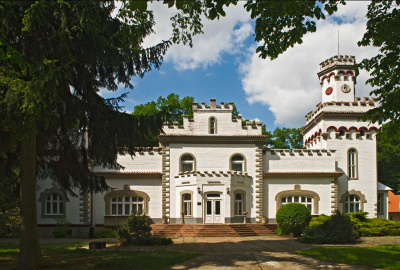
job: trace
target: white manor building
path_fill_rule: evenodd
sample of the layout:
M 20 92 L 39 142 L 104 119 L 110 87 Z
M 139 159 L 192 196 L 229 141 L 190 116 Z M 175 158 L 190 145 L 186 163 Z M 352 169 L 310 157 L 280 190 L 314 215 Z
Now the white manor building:
M 95 169 L 96 174 L 103 175 L 113 191 L 75 198 L 69 196 L 52 185 L 50 180 L 41 182 L 37 191 L 38 205 L 38 222 L 42 232 L 56 223 L 55 218 L 65 217 L 76 227 L 99 226 L 117 226 L 133 211 L 143 210 L 152 223 L 182 223 L 182 215 L 186 224 L 221 223 L 242 223 L 247 213 L 247 222 L 260 224 L 264 220 L 274 224 L 277 210 L 284 204 L 296 202 L 306 205 L 313 215 L 331 215 L 337 209 L 343 212 L 367 211 L 370 217 L 388 218 L 388 187 L 377 182 L 377 162 L 376 133 L 379 126 L 358 120 L 361 115 L 377 104 L 372 98 L 355 98 L 355 86 L 358 73 L 354 68 L 355 60 L 353 56 L 336 56 L 321 63 L 318 75 L 321 84 L 322 102 L 318 104 L 316 110 L 307 114 L 304 130 L 304 149 L 266 149 L 264 145 L 266 137 L 262 135 L 262 123 L 242 125 L 242 118 L 232 119 L 233 104 L 216 103 L 212 98 L 209 105 L 193 103 L 193 119 L 184 116 L 182 127 L 176 123 L 162 127 L 165 134 L 159 135 L 160 147 L 146 149 L 133 156 L 118 156 L 118 162 L 126 168 L 122 171 L 112 171 L 101 168 Z

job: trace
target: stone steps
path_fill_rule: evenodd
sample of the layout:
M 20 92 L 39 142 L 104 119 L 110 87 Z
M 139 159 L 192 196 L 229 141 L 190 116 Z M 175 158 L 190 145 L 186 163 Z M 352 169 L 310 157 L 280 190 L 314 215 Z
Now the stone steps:
M 237 236 L 235 237 L 244 236 L 252 236 L 271 235 L 275 235 L 276 228 L 277 228 L 276 224 L 152 224 L 152 235 L 171 237 L 180 237 L 184 236 L 188 237 L 192 236 L 203 237 L 222 237 Z

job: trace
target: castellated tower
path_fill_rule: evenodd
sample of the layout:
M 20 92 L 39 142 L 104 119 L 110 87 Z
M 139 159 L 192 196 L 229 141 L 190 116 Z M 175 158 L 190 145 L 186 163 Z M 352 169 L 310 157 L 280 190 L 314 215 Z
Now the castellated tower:
M 322 102 L 338 101 L 349 102 L 355 102 L 355 90 L 356 78 L 358 74 L 358 69 L 355 69 L 355 57 L 346 55 L 345 56 L 339 55 L 341 56 L 335 56 L 320 63 L 320 71 L 318 75 L 322 89 Z
M 355 97 L 355 85 L 358 72 L 355 67 L 355 57 L 339 55 L 323 61 L 320 65 L 321 70 L 318 74 L 322 89 L 322 102 L 317 105 L 317 109 L 306 115 L 306 125 L 302 131 L 304 138 L 304 148 L 309 149 L 327 149 L 335 152 L 336 171 L 342 171 L 343 175 L 336 179 L 337 190 L 336 201 L 339 209 L 344 209 L 350 212 L 355 209 L 346 209 L 346 205 L 350 205 L 347 198 L 361 200 L 362 209 L 356 210 L 369 212 L 371 217 L 377 217 L 376 202 L 376 189 L 371 189 L 377 185 L 377 170 L 376 133 L 379 128 L 378 123 L 371 123 L 360 119 L 364 113 L 376 106 L 375 99 L 366 97 L 362 98 Z

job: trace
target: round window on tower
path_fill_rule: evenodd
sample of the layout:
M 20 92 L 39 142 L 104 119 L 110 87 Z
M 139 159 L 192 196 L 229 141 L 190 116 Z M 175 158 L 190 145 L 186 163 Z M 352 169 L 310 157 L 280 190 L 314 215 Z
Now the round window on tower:
M 325 92 L 327 94 L 325 95 L 330 95 L 333 91 L 332 87 L 328 87 Z

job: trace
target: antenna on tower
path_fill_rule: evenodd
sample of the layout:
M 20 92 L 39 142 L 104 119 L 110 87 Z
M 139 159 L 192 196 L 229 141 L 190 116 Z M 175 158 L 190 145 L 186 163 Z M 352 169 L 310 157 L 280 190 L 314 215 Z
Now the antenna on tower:
M 339 29 L 338 31 L 338 58 L 339 56 Z

